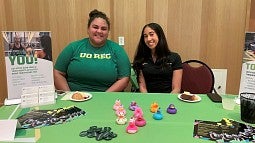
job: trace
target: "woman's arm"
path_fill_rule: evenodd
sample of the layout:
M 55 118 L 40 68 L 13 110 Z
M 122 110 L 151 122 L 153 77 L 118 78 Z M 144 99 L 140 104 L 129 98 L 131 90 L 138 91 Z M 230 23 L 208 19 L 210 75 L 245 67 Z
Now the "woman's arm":
M 145 93 L 147 93 L 147 90 L 145 81 L 142 71 L 140 71 L 139 78 L 139 83 L 138 81 L 139 87 L 140 92 Z
M 130 79 L 128 78 L 130 77 L 122 77 L 124 78 L 119 79 L 110 87 L 105 91 L 108 92 L 114 92 L 123 91 L 128 85 Z
M 54 68 L 53 74 L 54 72 L 54 81 L 55 87 L 57 90 L 70 91 L 70 89 L 67 82 L 66 78 L 66 74 L 55 69 Z
M 182 77 L 183 70 L 181 69 L 177 69 L 179 70 L 174 70 L 173 72 L 172 85 L 172 89 L 171 93 L 180 93 L 181 89 L 181 85 Z

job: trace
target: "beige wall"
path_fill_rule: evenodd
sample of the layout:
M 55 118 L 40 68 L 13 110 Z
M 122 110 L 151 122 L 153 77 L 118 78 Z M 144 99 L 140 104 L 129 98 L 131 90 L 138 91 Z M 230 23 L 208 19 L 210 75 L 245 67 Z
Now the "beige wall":
M 228 69 L 227 86 L 227 93 L 237 94 L 239 89 L 242 53 L 244 42 L 244 35 L 247 22 L 250 22 L 245 15 L 249 14 L 249 10 L 252 0 L 160 0 L 0 0 L 0 31 L 21 31 L 32 30 L 52 31 L 53 51 L 54 62 L 60 51 L 70 42 L 86 36 L 87 20 L 89 11 L 96 8 L 105 12 L 111 18 L 111 28 L 110 39 L 117 41 L 118 36 L 125 36 L 125 43 L 124 47 L 132 61 L 136 46 L 143 26 L 149 22 L 158 22 L 163 28 L 167 37 L 171 50 L 178 52 L 184 61 L 190 59 L 198 59 L 207 63 L 212 68 L 221 68 Z M 4 59 L 1 55 L 0 62 L 1 65 L 0 70 L 0 82 L 2 83 L 0 87 L 0 100 L 5 98 L 7 94 Z M 0 46 L 3 47 L 3 43 L 2 38 L 0 38 Z M 0 52 L 3 53 L 3 48 L 1 48 Z
M 250 8 L 250 11 L 247 13 L 251 14 L 246 16 L 249 16 L 246 18 L 250 20 L 247 22 L 247 29 L 248 31 L 252 31 L 255 32 L 255 0 L 250 0 L 250 5 L 248 5 L 248 8 Z

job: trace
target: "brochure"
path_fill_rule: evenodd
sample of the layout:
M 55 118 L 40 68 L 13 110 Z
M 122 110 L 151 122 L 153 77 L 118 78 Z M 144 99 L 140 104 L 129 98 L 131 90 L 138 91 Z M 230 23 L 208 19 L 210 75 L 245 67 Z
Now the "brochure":
M 34 110 L 27 113 L 17 118 L 21 126 L 21 128 L 25 129 L 30 128 L 39 128 L 44 126 L 48 126 L 52 125 L 61 124 L 75 119 L 82 115 L 85 115 L 86 112 L 75 106 L 69 106 L 71 107 L 57 108 L 59 109 L 49 110 Z
M 255 128 L 249 125 L 243 124 L 230 119 L 224 118 L 222 120 L 218 122 L 208 121 L 199 120 L 195 120 L 194 125 L 194 129 L 193 136 L 196 138 L 200 138 L 202 139 L 215 141 L 219 143 L 222 142 L 222 143 L 229 142 L 253 142 L 255 141 L 254 136 Z

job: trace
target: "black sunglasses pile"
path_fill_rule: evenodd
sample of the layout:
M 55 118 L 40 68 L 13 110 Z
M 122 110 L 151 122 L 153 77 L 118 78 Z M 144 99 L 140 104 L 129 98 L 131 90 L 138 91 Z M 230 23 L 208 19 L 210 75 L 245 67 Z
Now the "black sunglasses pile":
M 79 136 L 82 137 L 86 137 L 91 138 L 96 137 L 94 138 L 98 141 L 103 140 L 110 140 L 118 136 L 117 135 L 117 134 L 111 131 L 111 127 L 103 127 L 91 126 L 88 130 L 82 131 L 80 132 Z

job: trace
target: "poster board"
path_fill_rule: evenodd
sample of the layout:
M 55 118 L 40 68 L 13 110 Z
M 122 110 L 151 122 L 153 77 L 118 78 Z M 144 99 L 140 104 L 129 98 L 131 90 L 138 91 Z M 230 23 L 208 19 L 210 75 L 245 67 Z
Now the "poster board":
M 47 31 L 2 31 L 2 35 L 4 40 L 4 51 L 5 63 L 6 71 L 8 96 L 7 100 L 15 100 L 20 99 L 21 105 L 27 106 L 42 105 L 46 104 L 55 103 L 55 93 L 53 75 L 52 49 L 51 36 L 51 32 Z
M 251 93 L 255 93 L 255 32 L 246 32 L 245 37 L 245 41 L 243 53 L 242 66 L 241 78 L 240 83 L 239 96 L 240 98 L 240 93 L 246 92 Z M 238 102 L 240 103 L 240 99 Z

